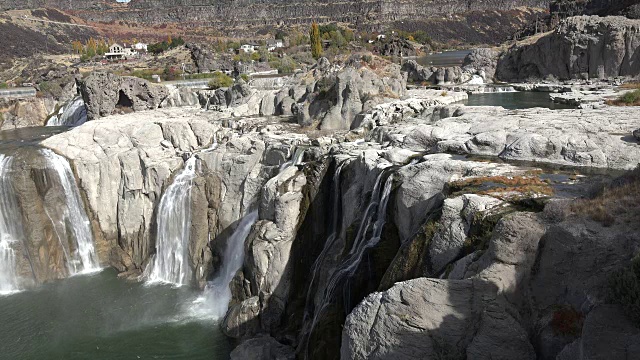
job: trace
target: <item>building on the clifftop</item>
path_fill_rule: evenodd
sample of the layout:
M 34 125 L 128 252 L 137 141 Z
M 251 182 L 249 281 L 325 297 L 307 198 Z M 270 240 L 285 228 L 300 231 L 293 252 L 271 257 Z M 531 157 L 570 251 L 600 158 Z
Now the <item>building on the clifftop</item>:
M 241 51 L 243 51 L 247 53 L 252 53 L 258 50 L 260 45 L 258 44 L 252 43 L 249 43 L 241 45 L 240 50 Z
M 269 52 L 270 51 L 271 52 L 276 50 L 278 48 L 282 48 L 284 45 L 283 40 L 279 39 L 271 39 L 266 41 L 266 46 Z
M 139 42 L 133 45 L 132 44 L 132 49 L 133 49 L 139 52 L 143 51 L 146 52 L 148 51 L 148 44 Z
M 109 52 L 105 53 L 104 56 L 107 60 L 125 60 L 135 56 L 137 53 L 135 50 L 129 47 L 122 46 L 114 42 L 109 48 Z

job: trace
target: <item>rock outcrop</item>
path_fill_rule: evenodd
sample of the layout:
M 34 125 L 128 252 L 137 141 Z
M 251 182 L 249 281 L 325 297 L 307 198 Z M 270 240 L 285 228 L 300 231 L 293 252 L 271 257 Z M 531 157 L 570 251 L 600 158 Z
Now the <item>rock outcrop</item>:
M 637 143 L 625 141 L 618 133 L 629 134 L 634 130 L 637 124 L 637 109 L 629 108 L 611 107 L 589 111 L 581 110 L 570 110 L 526 109 L 510 111 L 497 107 L 452 107 L 436 108 L 432 115 L 426 114 L 427 122 L 408 118 L 407 122 L 413 122 L 414 126 L 398 125 L 381 126 L 371 131 L 370 138 L 380 141 L 389 141 L 414 151 L 428 151 L 498 156 L 504 159 L 542 161 L 566 165 L 626 169 L 633 169 L 640 161 Z M 573 128 L 571 135 L 560 129 Z M 393 119 L 394 113 L 385 115 L 385 119 Z M 592 125 L 600 130 L 594 133 Z
M 536 359 L 536 354 L 527 337 L 527 333 L 513 316 L 509 314 L 509 305 L 497 296 L 495 286 L 481 280 L 444 280 L 421 278 L 400 283 L 384 293 L 377 293 L 368 297 L 348 316 L 343 333 L 341 359 L 414 359 L 435 358 Z
M 636 50 L 640 44 L 640 21 L 617 17 L 578 16 L 563 20 L 553 32 L 544 35 L 532 43 L 516 45 L 501 55 L 497 65 L 496 76 L 499 80 L 510 82 L 540 79 L 551 76 L 561 80 L 589 78 L 602 79 L 623 76 L 640 76 L 640 62 Z
M 56 101 L 50 98 L 33 98 L 31 99 L 6 99 L 0 100 L 0 129 L 6 130 L 31 126 L 44 126 L 49 115 L 55 112 L 57 104 Z
M 403 64 L 402 71 L 407 72 L 409 80 L 416 83 L 427 83 L 437 85 L 463 84 L 467 83 L 476 84 L 492 83 L 494 79 L 499 53 L 493 49 L 487 48 L 479 48 L 471 51 L 465 58 L 461 67 L 425 67 L 419 64 L 414 60 L 408 60 Z
M 148 110 L 158 108 L 162 102 L 169 94 L 167 88 L 161 85 L 153 84 L 143 79 L 132 77 L 122 77 L 109 73 L 99 72 L 92 74 L 87 78 L 78 81 L 78 85 L 79 91 L 83 98 L 87 108 L 87 118 L 91 120 L 110 115 L 116 112 L 124 112 Z
M 406 92 L 406 78 L 400 71 L 400 67 L 394 64 L 384 64 L 384 68 L 375 70 L 368 66 L 363 65 L 360 58 L 356 55 L 343 67 L 330 64 L 326 58 L 321 58 L 318 62 L 309 72 L 297 74 L 292 80 L 295 85 L 279 91 L 275 96 L 275 115 L 294 115 L 300 125 L 307 127 L 312 125 L 324 130 L 342 130 L 349 129 L 357 115 L 372 108 L 377 104 L 404 96 Z

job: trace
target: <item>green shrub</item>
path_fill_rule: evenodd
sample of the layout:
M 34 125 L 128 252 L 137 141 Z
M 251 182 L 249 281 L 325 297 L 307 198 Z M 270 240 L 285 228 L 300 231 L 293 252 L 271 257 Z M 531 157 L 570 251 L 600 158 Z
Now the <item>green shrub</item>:
M 639 102 L 640 102 L 640 89 L 638 89 L 631 92 L 628 92 L 619 97 L 619 101 L 626 104 L 633 104 Z
M 212 78 L 208 84 L 210 88 L 211 89 L 215 90 L 220 88 L 229 87 L 233 85 L 233 79 L 225 74 L 221 72 L 214 72 Z
M 246 74 L 241 74 L 240 77 L 243 81 L 248 82 L 249 82 L 249 76 Z
M 8 84 L 5 82 L 0 82 L 0 89 L 6 89 L 8 88 Z
M 636 257 L 632 261 L 630 265 L 613 273 L 610 283 L 610 301 L 621 305 L 625 313 L 637 326 L 640 326 L 640 257 Z

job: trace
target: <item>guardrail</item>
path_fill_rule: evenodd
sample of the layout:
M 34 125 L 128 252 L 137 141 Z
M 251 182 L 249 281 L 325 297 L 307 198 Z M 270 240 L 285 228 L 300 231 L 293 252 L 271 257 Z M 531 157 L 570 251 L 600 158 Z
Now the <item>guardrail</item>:
M 36 89 L 31 87 L 15 87 L 17 88 L 0 89 L 0 97 L 35 97 L 36 95 Z

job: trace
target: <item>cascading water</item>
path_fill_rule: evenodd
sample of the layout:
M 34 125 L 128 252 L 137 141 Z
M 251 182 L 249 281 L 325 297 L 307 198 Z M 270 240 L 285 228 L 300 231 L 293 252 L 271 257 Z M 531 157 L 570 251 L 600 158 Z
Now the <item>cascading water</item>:
M 0 154 L 0 294 L 5 294 L 14 292 L 20 289 L 17 276 L 15 270 L 15 253 L 13 247 L 15 243 L 23 239 L 23 232 L 20 212 L 10 180 L 10 171 L 13 158 Z
M 190 269 L 188 259 L 188 244 L 190 236 L 191 218 L 191 190 L 198 166 L 198 158 L 192 157 L 186 161 L 184 168 L 162 196 L 158 210 L 157 219 L 157 230 L 156 253 L 145 273 L 150 282 L 166 282 L 178 285 L 183 285 L 188 283 L 190 279 Z
M 221 268 L 215 278 L 207 284 L 203 296 L 197 300 L 198 306 L 193 310 L 198 314 L 211 317 L 214 319 L 220 319 L 224 317 L 228 309 L 228 304 L 232 297 L 231 290 L 229 286 L 235 275 L 242 266 L 244 259 L 244 243 L 253 225 L 258 219 L 258 211 L 253 211 L 242 218 L 234 232 L 229 238 L 225 249 Z
M 287 168 L 291 166 L 296 166 L 301 164 L 304 155 L 305 149 L 304 147 L 297 147 L 294 152 L 290 160 L 286 162 L 281 165 L 279 171 L 281 172 Z
M 320 315 L 328 306 L 338 286 L 343 280 L 347 280 L 353 276 L 358 268 L 366 251 L 376 246 L 380 241 L 382 232 L 386 219 L 386 210 L 393 183 L 393 176 L 389 176 L 385 182 L 382 192 L 379 191 L 384 172 L 377 177 L 372 193 L 370 201 L 365 212 L 362 222 L 352 246 L 345 260 L 341 262 L 330 278 L 328 284 L 325 288 L 322 300 L 314 309 L 313 316 L 309 331 L 307 333 L 307 351 L 308 347 L 309 336 L 314 330 Z M 372 221 L 373 221 L 373 227 L 370 238 L 365 239 Z M 347 292 L 344 299 L 348 302 L 349 296 Z
M 79 191 L 72 171 L 67 159 L 59 155 L 48 149 L 39 149 L 50 167 L 54 170 L 57 175 L 64 194 L 65 202 L 64 206 L 57 208 L 55 212 L 47 212 L 53 224 L 58 238 L 61 242 L 72 237 L 75 242 L 75 250 L 71 253 L 65 252 L 70 274 L 75 274 L 93 272 L 100 269 L 98 257 L 95 248 L 90 222 L 82 204 Z M 64 245 L 62 249 L 67 249 Z
M 337 167 L 333 177 L 332 191 L 333 199 L 331 230 L 323 248 L 321 252 L 313 264 L 311 274 L 312 276 L 308 288 L 305 304 L 304 322 L 311 316 L 309 311 L 313 296 L 313 289 L 319 266 L 324 263 L 327 254 L 340 234 L 339 224 L 340 202 L 340 176 L 343 168 L 347 161 L 344 161 Z
M 87 121 L 87 110 L 83 99 L 81 96 L 77 96 L 64 105 L 57 114 L 52 116 L 47 122 L 46 126 L 79 126 Z

